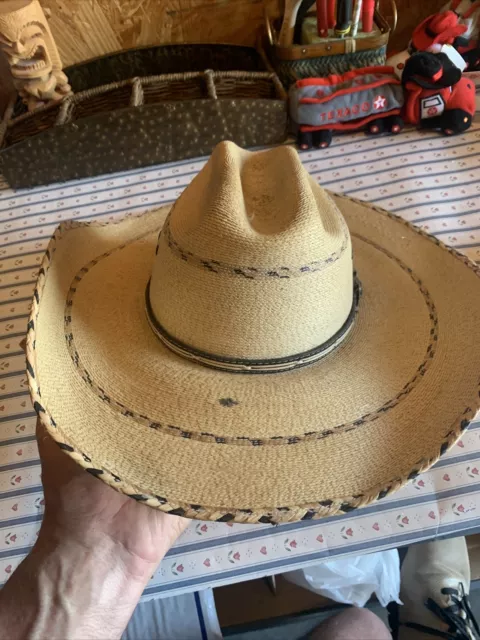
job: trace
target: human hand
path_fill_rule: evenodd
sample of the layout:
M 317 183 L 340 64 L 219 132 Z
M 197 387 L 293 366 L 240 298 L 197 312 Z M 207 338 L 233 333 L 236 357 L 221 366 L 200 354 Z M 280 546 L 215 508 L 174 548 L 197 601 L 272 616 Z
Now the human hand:
M 162 558 L 189 523 L 187 519 L 166 514 L 148 507 L 114 490 L 85 471 L 58 447 L 38 419 L 37 424 L 37 438 L 42 466 L 42 480 L 45 498 L 45 514 L 41 534 L 50 538 L 71 540 L 93 551 L 100 545 L 112 544 L 126 564 L 128 571 L 136 575 L 140 574 L 148 567 L 147 571 L 154 570 Z
M 119 493 L 84 471 L 58 447 L 38 421 L 37 436 L 42 466 L 42 477 L 45 499 L 45 514 L 37 541 L 30 553 L 14 572 L 0 593 L 0 625 L 2 636 L 10 639 L 39 638 L 79 640 L 100 639 L 116 640 L 120 638 L 145 587 L 161 559 L 188 524 L 188 520 L 158 512 Z
M 120 638 L 145 587 L 161 559 L 188 524 L 188 520 L 156 511 L 117 492 L 83 470 L 59 448 L 38 420 L 37 431 L 45 499 L 45 514 L 36 544 L 0 592 L 0 628 L 4 637 L 16 640 L 39 638 L 79 640 L 100 639 L 116 640 Z

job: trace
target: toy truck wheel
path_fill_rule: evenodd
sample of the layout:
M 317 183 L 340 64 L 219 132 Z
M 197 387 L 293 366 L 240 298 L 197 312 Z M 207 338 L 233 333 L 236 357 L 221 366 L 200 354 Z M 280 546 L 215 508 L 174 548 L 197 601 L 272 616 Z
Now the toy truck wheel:
M 325 148 L 329 147 L 332 141 L 332 131 L 328 130 L 320 130 L 322 131 L 317 131 L 313 133 L 313 145 L 318 148 Z
M 386 119 L 386 128 L 393 134 L 397 134 L 402 131 L 404 127 L 404 123 L 403 119 L 399 116 L 395 115 L 390 117 Z
M 467 130 L 471 126 L 472 120 L 472 116 L 462 109 L 453 109 L 444 112 L 442 120 L 442 130 L 445 135 L 454 135 Z
M 301 131 L 298 133 L 298 137 L 297 142 L 300 149 L 305 150 L 312 148 L 313 144 L 312 138 L 312 134 L 310 131 L 304 132 L 306 131 Z
M 384 132 L 385 128 L 385 120 L 381 118 L 378 118 L 368 124 L 368 133 L 369 133 L 373 135 L 378 135 Z

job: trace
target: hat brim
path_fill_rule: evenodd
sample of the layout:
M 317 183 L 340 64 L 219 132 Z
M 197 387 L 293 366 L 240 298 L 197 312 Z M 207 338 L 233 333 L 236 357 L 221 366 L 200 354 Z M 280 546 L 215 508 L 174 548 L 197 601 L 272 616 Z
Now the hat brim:
M 150 275 L 157 237 L 169 208 L 106 224 L 66 222 L 57 229 L 45 256 L 34 297 L 27 338 L 27 368 L 32 399 L 42 422 L 59 445 L 82 466 L 116 489 L 161 510 L 197 519 L 245 522 L 282 522 L 333 515 L 363 506 L 395 490 L 432 465 L 460 436 L 479 408 L 480 334 L 480 269 L 463 256 L 395 216 L 361 202 L 333 195 L 350 228 L 355 264 L 363 291 L 354 328 L 340 347 L 315 364 L 290 372 L 263 375 L 233 374 L 209 369 L 171 353 L 152 332 L 145 313 L 144 292 Z M 232 323 L 236 319 L 232 300 Z
M 416 51 L 426 51 L 432 46 L 438 43 L 441 38 L 440 34 L 435 37 L 428 36 L 423 30 L 417 34 L 414 35 L 413 41 Z

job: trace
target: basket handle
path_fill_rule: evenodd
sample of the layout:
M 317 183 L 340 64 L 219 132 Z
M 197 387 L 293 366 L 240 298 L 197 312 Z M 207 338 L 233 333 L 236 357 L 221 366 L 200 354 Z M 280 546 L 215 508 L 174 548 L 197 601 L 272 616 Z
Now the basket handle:
M 393 23 L 390 27 L 390 33 L 393 34 L 396 30 L 398 22 L 398 12 L 395 0 L 389 0 L 391 6 Z M 376 5 L 376 11 L 380 13 L 380 4 L 381 0 L 377 0 Z
M 267 37 L 269 45 L 273 46 L 277 44 L 277 40 L 276 33 L 272 25 L 267 6 L 264 6 L 264 19 Z

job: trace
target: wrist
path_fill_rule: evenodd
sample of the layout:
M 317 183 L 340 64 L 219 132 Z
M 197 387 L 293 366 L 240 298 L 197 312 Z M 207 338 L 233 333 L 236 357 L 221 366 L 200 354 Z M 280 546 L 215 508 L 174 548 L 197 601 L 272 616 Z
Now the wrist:
M 106 535 L 94 532 L 84 540 L 64 536 L 61 531 L 43 527 L 30 558 L 31 570 L 36 576 L 39 597 L 37 607 L 38 612 L 33 637 L 67 637 L 71 639 L 104 638 L 120 638 L 147 583 L 156 567 L 138 558 L 132 556 Z
M 86 522 L 84 526 L 66 527 L 45 515 L 34 550 L 43 553 L 61 553 L 63 557 L 80 558 L 84 553 L 89 562 L 89 566 L 98 571 L 116 570 L 134 583 L 146 584 L 169 548 L 168 540 L 164 546 L 161 542 L 156 545 L 156 553 L 147 557 L 143 554 L 134 552 L 127 544 L 112 531 L 91 521 Z

